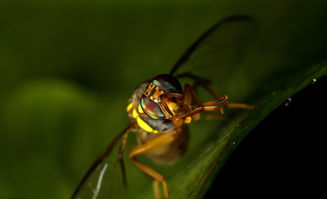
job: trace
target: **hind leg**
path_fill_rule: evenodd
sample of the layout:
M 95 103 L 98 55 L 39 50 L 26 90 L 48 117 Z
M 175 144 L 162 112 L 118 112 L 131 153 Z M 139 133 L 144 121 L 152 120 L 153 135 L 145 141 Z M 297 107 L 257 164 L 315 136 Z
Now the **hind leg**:
M 159 184 L 161 184 L 163 193 L 165 199 L 169 199 L 167 184 L 163 176 L 148 166 L 140 162 L 135 158 L 138 156 L 144 154 L 160 147 L 162 147 L 171 143 L 177 140 L 179 135 L 179 131 L 176 130 L 174 131 L 163 134 L 160 135 L 144 143 L 136 146 L 129 152 L 129 157 L 139 169 L 141 169 L 143 172 L 154 180 L 153 185 L 154 194 L 156 199 L 160 199 Z

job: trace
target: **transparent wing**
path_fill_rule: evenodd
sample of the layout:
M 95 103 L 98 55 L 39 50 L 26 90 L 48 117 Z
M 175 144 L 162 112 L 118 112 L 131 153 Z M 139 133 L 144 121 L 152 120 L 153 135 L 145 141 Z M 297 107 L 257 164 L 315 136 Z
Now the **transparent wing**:
M 224 78 L 241 64 L 242 64 L 253 43 L 254 43 L 256 34 L 258 29 L 256 23 L 252 18 L 245 16 L 234 16 L 225 19 L 217 23 L 196 40 L 184 53 L 172 68 L 170 74 L 178 77 L 180 74 L 191 73 L 209 80 L 213 80 L 217 83 L 225 82 Z M 216 82 L 217 79 L 220 82 Z
M 111 142 L 107 147 L 103 154 L 99 156 L 86 173 L 76 188 L 70 199 L 89 199 L 114 198 L 114 191 L 118 191 L 121 192 L 125 190 L 118 190 L 120 189 L 124 189 L 122 179 L 123 181 L 122 174 L 117 165 L 118 164 L 117 157 L 113 156 L 110 156 L 115 148 L 117 144 L 124 135 L 129 132 L 130 128 L 130 124 L 126 129 L 119 133 Z

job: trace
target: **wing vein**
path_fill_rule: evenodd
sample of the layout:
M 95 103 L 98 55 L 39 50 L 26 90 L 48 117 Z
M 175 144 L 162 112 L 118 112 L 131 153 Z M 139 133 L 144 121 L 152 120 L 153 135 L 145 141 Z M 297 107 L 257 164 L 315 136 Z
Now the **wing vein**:
M 243 15 L 237 15 L 235 16 L 229 17 L 219 22 L 212 27 L 210 28 L 195 41 L 191 46 L 186 49 L 182 55 L 177 61 L 173 67 L 170 72 L 170 75 L 173 75 L 181 65 L 188 61 L 189 59 L 197 48 L 202 44 L 205 39 L 207 39 L 210 34 L 219 29 L 225 24 L 230 22 L 239 21 L 243 21 L 241 20 L 248 21 L 254 21 L 253 19 L 247 16 Z
M 92 199 L 96 199 L 98 194 L 101 187 L 102 182 L 103 178 L 103 176 L 108 167 L 108 164 L 105 164 L 103 169 L 101 170 L 97 184 L 95 191 L 94 189 L 94 194 L 92 198 Z
M 127 128 L 120 132 L 107 146 L 104 152 L 99 156 L 88 170 L 76 188 L 74 192 L 71 197 L 71 199 L 74 199 L 79 194 L 87 180 L 91 177 L 92 174 L 104 160 L 106 160 L 111 153 L 114 147 L 121 137 L 130 131 L 132 127 L 132 126 L 131 122 L 127 127 Z

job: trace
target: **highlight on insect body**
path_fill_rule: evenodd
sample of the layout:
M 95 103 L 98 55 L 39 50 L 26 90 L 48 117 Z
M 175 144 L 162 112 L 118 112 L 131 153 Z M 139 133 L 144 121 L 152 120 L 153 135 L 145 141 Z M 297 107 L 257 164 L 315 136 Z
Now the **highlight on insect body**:
M 130 132 L 137 133 L 138 145 L 134 146 L 127 154 L 128 159 L 134 163 L 136 167 L 151 179 L 153 183 L 153 190 L 154 198 L 158 199 L 162 197 L 169 199 L 169 186 L 165 178 L 160 172 L 155 170 L 138 160 L 137 157 L 141 155 L 146 155 L 149 159 L 158 164 L 173 165 L 186 151 L 189 135 L 188 125 L 194 121 L 201 119 L 203 113 L 212 112 L 218 115 L 224 114 L 224 108 L 234 108 L 253 109 L 254 106 L 241 103 L 230 103 L 227 94 L 221 95 L 210 87 L 210 80 L 189 72 L 175 73 L 183 65 L 185 64 L 196 51 L 200 51 L 212 37 L 219 37 L 221 27 L 226 24 L 231 25 L 239 23 L 252 21 L 250 18 L 242 16 L 236 16 L 225 19 L 211 28 L 198 39 L 180 58 L 169 74 L 162 74 L 154 76 L 153 78 L 140 84 L 132 94 L 128 101 L 126 110 L 129 117 L 129 123 L 126 128 L 115 137 L 107 147 L 103 154 L 94 162 L 83 178 L 73 194 L 72 198 L 86 199 L 90 198 L 95 199 L 99 199 L 100 192 L 107 188 L 101 186 L 102 182 L 111 166 L 107 161 L 115 145 L 119 145 L 117 160 L 120 166 L 123 180 L 125 187 L 128 183 L 125 169 L 124 158 L 127 142 L 127 138 Z M 199 86 L 211 95 L 212 100 L 203 102 L 197 92 Z M 189 79 L 190 81 L 181 86 L 179 79 Z M 96 179 L 93 179 L 96 171 L 98 173 Z M 94 180 L 93 186 L 90 181 Z M 88 196 L 85 192 L 89 192 Z

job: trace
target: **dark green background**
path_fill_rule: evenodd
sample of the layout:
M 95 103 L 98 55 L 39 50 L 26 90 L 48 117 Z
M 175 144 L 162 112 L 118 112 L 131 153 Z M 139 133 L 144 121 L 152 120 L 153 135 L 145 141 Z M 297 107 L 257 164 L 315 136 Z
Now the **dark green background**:
M 255 76 L 261 83 L 263 78 L 277 76 L 281 74 L 292 74 L 299 64 L 308 65 L 318 62 L 324 57 L 326 46 L 326 2 L 322 1 L 258 1 L 225 0 L 217 1 L 169 1 L 153 3 L 146 1 L 133 2 L 95 1 L 11 1 L 0 2 L 0 169 L 0 198 L 18 199 L 41 198 L 68 198 L 84 172 L 113 136 L 126 126 L 128 121 L 125 111 L 126 101 L 138 83 L 159 73 L 166 73 L 185 49 L 203 32 L 222 18 L 238 14 L 248 15 L 255 18 L 260 28 L 259 39 L 251 59 L 254 65 L 253 72 L 266 74 Z M 141 181 L 148 182 L 142 174 L 130 174 Z M 230 83 L 230 94 L 241 89 Z M 233 95 L 238 99 L 251 98 L 241 93 Z M 282 69 L 288 65 L 287 71 Z

